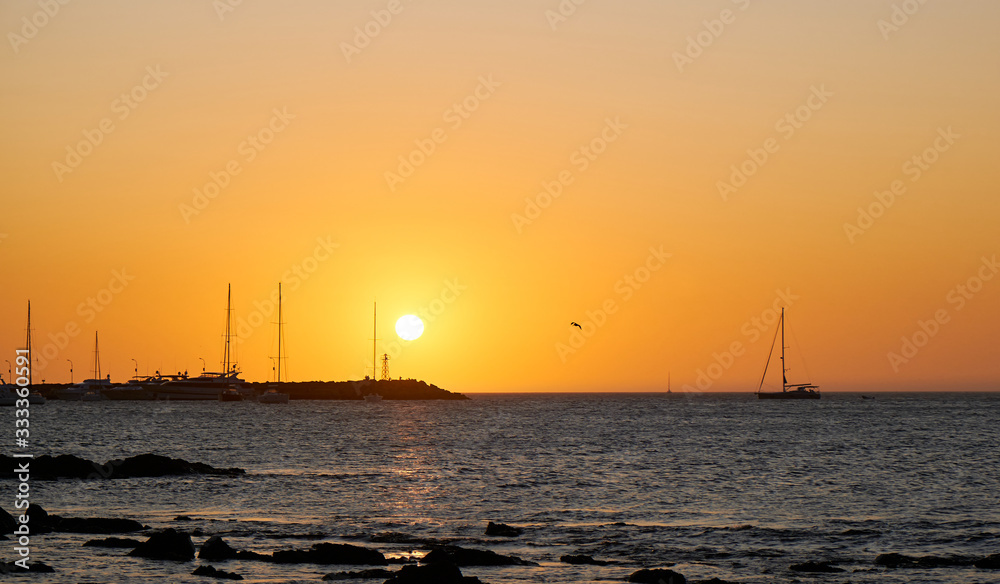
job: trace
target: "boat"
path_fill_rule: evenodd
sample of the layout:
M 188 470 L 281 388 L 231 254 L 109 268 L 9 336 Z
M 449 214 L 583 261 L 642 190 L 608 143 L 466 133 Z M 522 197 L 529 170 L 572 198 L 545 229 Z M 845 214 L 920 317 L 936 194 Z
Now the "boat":
M 821 394 L 818 386 L 810 383 L 792 384 L 788 383 L 786 374 L 788 370 L 785 363 L 784 312 L 784 308 L 782 308 L 779 325 L 781 340 L 782 386 L 782 392 L 765 392 L 761 391 L 771 356 L 773 352 L 774 340 L 772 344 L 760 383 L 756 392 L 758 399 L 821 399 Z M 776 331 L 776 341 L 778 331 Z
M 232 361 L 231 343 L 232 331 L 231 285 L 227 294 L 227 314 L 222 372 L 210 372 L 204 371 L 196 377 L 189 377 L 185 375 L 170 379 L 155 387 L 156 400 L 207 401 L 243 401 L 249 392 L 244 380 L 240 379 L 238 367 Z
M 276 385 L 271 386 L 257 398 L 258 403 L 271 404 L 284 404 L 288 403 L 290 397 L 288 393 L 281 392 L 277 389 L 281 382 L 282 339 L 283 333 L 282 308 L 281 283 L 279 281 L 278 286 L 278 348 L 276 381 Z
M 70 401 L 102 401 L 106 399 L 103 393 L 105 390 L 113 388 L 109 373 L 106 378 L 102 378 L 100 365 L 98 332 L 95 330 L 95 345 L 94 378 L 85 380 L 56 390 L 53 395 L 56 399 Z
M 0 375 L 0 406 L 17 406 L 18 401 L 24 399 L 19 391 L 24 388 L 14 383 L 5 382 Z M 29 366 L 27 386 L 29 392 L 27 398 L 29 405 L 38 405 L 46 403 L 46 398 L 39 393 L 30 389 L 31 383 L 31 370 Z M 30 301 L 28 301 L 26 344 L 25 350 L 28 364 L 32 363 L 30 307 Z M 18 355 L 21 355 L 22 351 L 18 351 Z

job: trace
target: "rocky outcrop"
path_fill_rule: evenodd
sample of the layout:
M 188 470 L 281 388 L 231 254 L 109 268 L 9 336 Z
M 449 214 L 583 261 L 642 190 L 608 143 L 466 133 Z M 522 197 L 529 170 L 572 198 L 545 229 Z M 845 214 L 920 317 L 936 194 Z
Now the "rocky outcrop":
M 171 528 L 153 534 L 127 555 L 150 559 L 169 560 L 186 562 L 195 559 L 195 547 L 189 535 Z
M 478 578 L 464 576 L 457 565 L 447 562 L 434 562 L 429 564 L 404 566 L 401 570 L 395 573 L 392 578 L 386 580 L 384 584 L 482 584 Z
M 246 473 L 242 468 L 218 468 L 202 463 L 187 461 L 149 453 L 122 459 L 114 459 L 102 465 L 92 461 L 71 455 L 61 455 L 57 456 L 43 455 L 31 461 L 30 474 L 32 479 L 45 480 L 53 480 L 63 478 L 90 479 L 116 479 L 146 477 L 200 475 L 238 476 Z M 0 478 L 14 478 L 14 458 L 0 454 Z
M 238 580 L 243 580 L 244 578 L 239 574 L 225 571 L 217 569 L 209 565 L 207 566 L 200 566 L 193 571 L 191 575 L 195 575 L 211 577 L 219 579 Z
M 434 548 L 422 559 L 420 563 L 450 563 L 460 567 L 475 566 L 533 565 L 539 565 L 534 562 L 524 560 L 515 556 L 505 556 L 489 550 L 481 550 L 449 545 Z
M 642 569 L 631 574 L 628 579 L 628 582 L 647 584 L 686 584 L 686 580 L 684 576 L 678 573 L 668 569 Z
M 198 553 L 198 558 L 210 561 L 222 561 L 234 559 L 238 558 L 238 551 L 234 549 L 220 536 L 212 536 L 202 545 Z
M 1000 554 L 994 554 L 978 560 L 973 563 L 974 567 L 982 569 L 991 569 L 993 570 L 1000 569 Z
M 495 523 L 490 521 L 485 531 L 485 535 L 507 537 L 515 537 L 519 536 L 523 533 L 523 529 L 511 526 L 501 523 Z
M 143 524 L 135 520 L 118 518 L 86 518 L 64 517 L 48 513 L 44 508 L 36 504 L 31 504 L 25 511 L 32 532 L 41 534 L 54 532 L 88 534 L 104 534 L 131 533 L 144 530 Z
M 0 574 L 33 573 L 53 573 L 55 570 L 51 567 L 43 563 L 39 562 L 30 563 L 27 570 L 11 562 L 0 562 Z

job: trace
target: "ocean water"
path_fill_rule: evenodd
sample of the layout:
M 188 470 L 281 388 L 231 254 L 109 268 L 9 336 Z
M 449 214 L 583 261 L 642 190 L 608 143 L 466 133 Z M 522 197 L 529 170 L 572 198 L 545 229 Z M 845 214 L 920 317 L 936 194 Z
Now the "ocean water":
M 421 556 L 427 547 L 419 543 L 384 543 L 388 534 L 491 550 L 539 562 L 539 566 L 462 568 L 491 584 L 523 582 L 618 582 L 639 568 L 671 565 L 690 580 L 716 577 L 737 582 L 998 582 L 1000 573 L 968 567 L 887 570 L 872 563 L 878 553 L 982 556 L 1000 552 L 1000 394 L 876 394 L 876 400 L 829 392 L 819 401 L 757 401 L 752 394 L 623 394 L 473 395 L 469 401 L 393 402 L 300 401 L 287 404 L 164 402 L 54 402 L 32 408 L 32 453 L 73 454 L 99 461 L 150 452 L 249 471 L 245 477 L 177 477 L 99 481 L 32 481 L 33 501 L 62 516 L 134 518 L 154 528 L 194 529 L 196 546 L 213 534 L 222 534 L 233 547 L 266 553 L 326 541 L 368 545 L 394 557 Z M 33 556 L 58 572 L 29 578 L 37 582 L 209 582 L 189 573 L 201 562 L 173 563 L 125 557 L 128 550 L 80 547 L 95 535 L 55 534 L 33 537 Z M 323 574 L 358 567 L 230 561 L 212 565 L 242 574 L 247 582 L 318 582 Z M 810 560 L 836 562 L 846 573 L 805 575 L 789 571 L 789 565 Z M 524 527 L 524 535 L 511 539 L 482 535 L 488 520 Z M 561 555 L 580 553 L 618 562 L 609 566 L 573 566 L 558 562 Z M 12 511 L 14 481 L 2 480 L 3 507 Z M 13 560 L 13 541 L 6 541 L 0 557 Z M 2 413 L 13 429 L 13 411 Z M 193 521 L 174 521 L 182 513 Z

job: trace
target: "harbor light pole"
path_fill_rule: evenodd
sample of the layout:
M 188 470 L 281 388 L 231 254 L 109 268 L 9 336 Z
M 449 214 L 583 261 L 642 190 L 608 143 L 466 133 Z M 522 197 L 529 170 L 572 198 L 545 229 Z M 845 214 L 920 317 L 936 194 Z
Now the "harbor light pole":
M 71 360 L 70 359 L 66 359 L 70 364 L 71 384 L 73 384 L 73 364 Z

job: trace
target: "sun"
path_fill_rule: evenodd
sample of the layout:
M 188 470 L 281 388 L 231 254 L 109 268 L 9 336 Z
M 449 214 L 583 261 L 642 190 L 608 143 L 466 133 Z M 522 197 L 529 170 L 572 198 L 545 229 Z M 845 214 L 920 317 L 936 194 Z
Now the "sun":
M 405 340 L 410 341 L 414 340 L 420 337 L 424 330 L 424 323 L 420 318 L 414 315 L 404 315 L 396 321 L 395 329 L 399 337 Z

